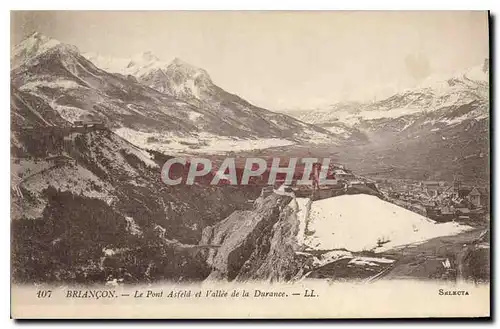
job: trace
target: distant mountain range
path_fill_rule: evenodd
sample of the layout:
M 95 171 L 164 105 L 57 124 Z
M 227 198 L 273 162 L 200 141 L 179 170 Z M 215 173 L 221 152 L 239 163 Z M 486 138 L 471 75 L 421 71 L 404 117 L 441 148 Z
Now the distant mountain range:
M 417 119 L 428 117 L 429 123 L 438 126 L 453 124 L 469 119 L 482 119 L 488 117 L 488 109 L 487 105 L 489 97 L 488 68 L 488 63 L 487 60 L 482 66 L 476 67 L 444 80 L 422 82 L 423 87 L 403 91 L 383 100 L 367 103 L 356 102 L 336 103 L 326 108 L 291 112 L 290 114 L 307 122 L 322 126 L 335 131 L 335 125 L 341 123 L 353 128 L 359 129 L 366 133 L 374 133 L 376 138 L 377 133 L 400 133 L 411 128 L 415 124 L 422 124 Z M 475 103 L 482 106 L 475 107 L 463 113 L 454 112 L 455 108 Z M 389 128 L 386 123 L 392 123 Z
M 446 79 L 427 80 L 418 88 L 406 90 L 383 100 L 367 103 L 356 102 L 338 103 L 322 109 L 288 112 L 303 121 L 320 126 L 333 132 L 340 133 L 343 126 L 364 135 L 366 143 L 363 149 L 363 159 L 356 157 L 353 163 L 365 169 L 380 167 L 398 166 L 409 172 L 416 169 L 424 179 L 424 171 L 433 178 L 452 179 L 455 175 L 473 181 L 477 179 L 487 180 L 489 176 L 489 61 L 485 60 L 483 64 Z

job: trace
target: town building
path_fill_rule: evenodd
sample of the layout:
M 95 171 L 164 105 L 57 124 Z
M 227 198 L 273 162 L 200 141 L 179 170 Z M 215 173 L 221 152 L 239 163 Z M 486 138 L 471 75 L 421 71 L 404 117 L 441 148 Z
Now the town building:
M 73 129 L 80 132 L 84 132 L 92 130 L 102 130 L 106 129 L 104 123 L 97 121 L 87 121 L 77 120 L 73 122 Z
M 340 169 L 340 168 L 334 170 L 334 175 L 337 180 L 347 180 L 345 181 L 353 180 L 356 178 L 354 174 L 351 172 L 346 171 L 345 169 Z
M 478 187 L 467 187 L 461 186 L 456 192 L 456 196 L 460 199 L 469 201 L 473 205 L 477 208 L 482 207 L 487 207 L 489 204 L 489 194 L 487 189 Z

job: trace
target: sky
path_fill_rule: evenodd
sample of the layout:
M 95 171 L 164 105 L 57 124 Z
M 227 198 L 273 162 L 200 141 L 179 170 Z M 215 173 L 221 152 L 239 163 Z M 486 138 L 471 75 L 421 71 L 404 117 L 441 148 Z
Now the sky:
M 235 12 L 99 11 L 45 11 L 27 12 L 11 11 L 11 45 L 19 43 L 24 37 L 36 31 L 63 42 L 77 46 L 81 52 L 95 52 L 107 56 L 127 58 L 149 50 L 166 62 L 178 57 L 191 64 L 206 69 L 215 83 L 229 92 L 235 93 L 255 104 L 275 111 L 309 109 L 345 101 L 370 101 L 387 97 L 398 90 L 415 87 L 435 75 L 446 76 L 483 63 L 489 54 L 488 13 L 479 11 L 452 11 L 430 12 L 388 11 L 368 12 L 364 11 L 282 12 Z

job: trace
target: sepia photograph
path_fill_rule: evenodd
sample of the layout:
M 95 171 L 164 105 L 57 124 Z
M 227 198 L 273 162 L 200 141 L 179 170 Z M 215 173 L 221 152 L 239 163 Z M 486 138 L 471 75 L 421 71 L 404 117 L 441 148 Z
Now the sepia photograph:
M 331 318 L 490 317 L 490 218 L 491 214 L 490 129 L 490 15 L 488 11 L 10 11 L 10 147 L 11 317 L 16 318 Z

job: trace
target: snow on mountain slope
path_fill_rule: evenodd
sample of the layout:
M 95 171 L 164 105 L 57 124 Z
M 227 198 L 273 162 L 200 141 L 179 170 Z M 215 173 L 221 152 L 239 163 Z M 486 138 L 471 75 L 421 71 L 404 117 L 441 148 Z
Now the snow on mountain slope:
M 50 41 L 55 46 L 39 51 L 33 52 L 21 51 L 22 43 L 18 48 L 19 53 L 34 56 L 24 59 L 23 63 L 12 70 L 11 81 L 15 88 L 43 99 L 47 103 L 65 119 L 71 122 L 78 120 L 97 120 L 105 123 L 112 129 L 127 128 L 143 133 L 169 134 L 173 138 L 197 138 L 201 132 L 221 137 L 221 140 L 285 140 L 289 143 L 304 142 L 319 142 L 334 143 L 340 138 L 326 130 L 299 121 L 286 115 L 274 113 L 252 105 L 235 95 L 230 94 L 213 84 L 207 72 L 176 59 L 166 66 L 150 53 L 142 54 L 139 59 L 132 59 L 120 74 L 113 74 L 99 68 L 79 53 L 76 47 Z M 128 72 L 137 75 L 137 79 L 123 74 Z M 160 79 L 156 79 L 156 74 L 160 74 Z
M 97 66 L 109 72 L 135 76 L 142 82 L 152 88 L 161 92 L 165 92 L 183 97 L 188 96 L 199 95 L 199 91 L 196 84 L 205 81 L 211 84 L 211 79 L 206 71 L 195 67 L 177 58 L 170 62 L 162 61 L 151 52 L 149 51 L 137 55 L 130 59 L 109 57 L 93 53 L 84 53 L 83 56 L 94 63 Z
M 167 67 L 169 63 L 162 61 L 151 52 L 147 51 L 136 55 L 131 58 L 122 58 L 104 55 L 94 52 L 83 53 L 82 55 L 100 68 L 111 73 L 117 73 L 125 75 L 132 75 L 137 77 L 149 72 L 150 70 L 159 69 Z
M 36 95 L 20 90 L 14 87 L 11 87 L 11 121 L 12 129 L 16 130 L 21 128 L 32 127 L 59 126 L 64 126 L 68 124 L 61 115 L 51 107 L 49 103 L 45 100 Z
M 295 116 L 301 120 L 324 127 L 343 124 L 351 129 L 356 129 L 366 136 L 365 144 L 354 150 L 352 142 L 346 143 L 343 153 L 344 161 L 358 170 L 372 172 L 390 167 L 399 169 L 392 174 L 407 178 L 422 179 L 453 180 L 457 174 L 472 183 L 489 181 L 489 104 L 489 64 L 486 60 L 483 65 L 459 72 L 451 77 L 432 77 L 423 82 L 419 88 L 405 90 L 385 99 L 369 103 L 338 103 L 320 110 L 294 112 Z
M 115 186 L 117 177 L 127 177 L 126 180 L 136 185 L 144 185 L 147 181 L 144 177 L 144 171 L 132 166 L 126 159 L 126 154 L 133 154 L 144 163 L 145 169 L 149 166 L 158 168 L 157 164 L 151 160 L 145 152 L 130 144 L 110 132 L 95 132 L 87 134 L 74 133 L 64 140 L 62 136 L 46 136 L 47 141 L 54 144 L 49 150 L 41 137 L 37 138 L 38 152 L 50 152 L 56 155 L 65 154 L 70 160 L 64 165 L 58 165 L 44 157 L 40 158 L 37 154 L 31 154 L 29 146 L 22 148 L 35 159 L 26 159 L 26 153 L 18 165 L 12 164 L 12 177 L 17 177 L 18 184 L 30 197 L 31 202 L 25 199 L 23 205 L 27 213 L 22 212 L 13 214 L 13 218 L 25 216 L 32 218 L 41 218 L 44 207 L 44 192 L 49 186 L 60 191 L 67 191 L 73 194 L 102 200 L 112 207 L 120 199 L 116 196 L 119 194 Z M 36 132 L 32 130 L 25 132 L 14 132 L 14 134 L 27 134 L 32 135 Z M 27 141 L 21 135 L 19 140 Z
M 103 200 L 107 203 L 112 203 L 115 198 L 113 195 L 114 189 L 112 185 L 107 182 L 103 181 L 89 170 L 80 166 L 74 167 L 54 167 L 53 169 L 45 171 L 43 174 L 33 176 L 29 179 L 23 182 L 23 186 L 30 191 L 40 195 L 47 187 L 52 186 L 57 189 L 63 191 L 70 191 L 75 194 L 79 195 L 83 195 L 90 198 L 95 198 Z
M 394 126 L 393 120 L 400 121 L 395 128 L 399 132 L 409 128 L 417 119 L 427 116 L 431 117 L 434 122 L 441 122 L 449 124 L 455 124 L 467 119 L 477 118 L 481 119 L 487 116 L 488 110 L 487 104 L 489 99 L 488 66 L 486 61 L 485 64 L 454 74 L 452 78 L 441 76 L 433 76 L 420 83 L 416 88 L 404 90 L 388 98 L 370 103 L 362 103 L 356 102 L 335 104 L 327 108 L 323 109 L 296 112 L 295 116 L 303 121 L 324 126 L 330 124 L 343 123 L 351 127 L 370 132 L 384 129 L 384 125 L 391 122 L 390 126 Z M 453 121 L 449 120 L 452 113 L 457 108 L 477 103 L 477 107 L 471 109 L 471 115 L 463 116 L 455 116 Z
M 213 83 L 208 73 L 204 70 L 193 66 L 176 57 L 171 63 L 166 66 L 160 62 L 148 67 L 141 67 L 140 70 L 135 71 L 135 74 L 141 82 L 159 91 L 173 95 L 181 99 L 191 99 L 189 98 L 201 99 L 206 95 L 202 95 L 213 87 Z
M 104 201 L 103 205 L 121 216 L 134 218 L 136 225 L 142 229 L 152 229 L 156 224 L 166 228 L 165 236 L 189 243 L 197 243 L 202 230 L 205 226 L 225 217 L 248 200 L 256 197 L 260 190 L 252 188 L 238 188 L 194 185 L 169 187 L 160 180 L 160 167 L 169 156 L 147 152 L 130 143 L 109 130 L 101 130 L 82 133 L 72 133 L 68 136 L 47 134 L 44 128 L 36 130 L 13 132 L 28 138 L 18 137 L 22 143 L 31 143 L 32 135 L 37 134 L 35 148 L 26 145 L 23 149 L 28 151 L 12 159 L 12 186 L 14 191 L 20 187 L 23 197 L 13 193 L 13 218 L 42 218 L 46 215 L 44 211 L 48 201 L 46 193 L 49 188 L 56 193 L 69 193 L 84 198 Z M 64 155 L 67 160 L 62 164 L 54 163 L 48 155 Z M 79 209 L 77 204 L 73 216 L 78 217 Z
M 61 43 L 54 39 L 49 38 L 37 32 L 34 32 L 25 39 L 19 44 L 14 47 L 12 51 L 11 58 L 11 69 L 13 69 L 24 63 L 26 59 L 32 58 L 37 56 L 50 49 L 55 46 L 59 45 Z
M 57 111 L 68 107 L 79 108 L 79 117 L 71 118 L 75 120 L 95 119 L 106 123 L 113 127 L 117 127 L 126 125 L 147 126 L 160 129 L 189 130 L 193 128 L 190 124 L 184 125 L 177 118 L 170 116 L 170 112 L 179 116 L 190 111 L 191 106 L 183 104 L 174 108 L 173 104 L 177 101 L 139 84 L 108 73 L 99 69 L 80 55 L 73 47 L 60 44 L 31 59 L 12 71 L 11 83 L 18 89 L 36 96 L 42 99 Z M 142 115 L 138 114 L 135 109 L 141 109 Z M 129 105 L 134 105 L 134 111 Z
M 86 133 L 71 133 L 63 137 L 55 135 L 46 137 L 55 146 L 50 149 L 43 149 L 47 146 L 39 137 L 38 142 L 39 151 L 55 155 L 63 154 L 76 161 L 73 165 L 70 160 L 67 166 L 56 166 L 49 160 L 43 159 L 31 164 L 25 162 L 23 166 L 14 166 L 13 174 L 23 178 L 23 186 L 39 193 L 49 185 L 65 190 L 70 190 L 76 194 L 81 194 L 91 197 L 97 197 L 86 194 L 89 184 L 98 186 L 93 191 L 113 191 L 111 180 L 114 177 L 125 177 L 136 184 L 145 184 L 148 180 L 144 177 L 144 171 L 151 170 L 160 170 L 158 165 L 149 153 L 129 143 L 112 132 L 106 131 L 95 131 Z M 132 165 L 129 160 L 130 155 L 139 161 L 143 168 Z M 41 133 L 39 129 L 19 132 L 13 134 L 30 134 Z M 36 153 L 30 155 L 37 157 Z M 101 192 L 95 195 L 103 195 Z
M 242 139 L 237 138 L 223 137 L 208 133 L 201 132 L 195 135 L 187 137 L 180 137 L 164 133 L 140 132 L 126 128 L 119 128 L 114 132 L 121 137 L 142 148 L 155 150 L 164 153 L 172 154 L 193 152 L 202 153 L 225 153 L 229 150 L 234 152 L 261 149 L 282 146 L 292 145 L 295 143 L 286 139 L 270 138 Z
M 453 235 L 472 228 L 452 222 L 446 223 L 436 223 L 425 217 L 370 195 L 358 194 L 356 195 L 344 195 L 336 197 L 313 201 L 308 211 L 307 199 L 298 199 L 299 211 L 298 216 L 300 222 L 299 226 L 298 241 L 302 241 L 307 247 L 320 250 L 343 249 L 354 252 L 372 250 L 379 252 L 399 246 L 421 242 L 440 236 Z
M 144 84 L 158 91 L 172 95 L 181 98 L 200 98 L 202 90 L 207 88 L 212 82 L 208 74 L 205 70 L 195 67 L 177 58 L 170 62 L 162 61 L 151 52 L 145 52 L 135 56 L 130 59 L 108 57 L 93 53 L 88 53 L 82 54 L 88 59 L 104 70 L 125 75 L 131 75 L 137 78 Z
M 51 128 L 43 127 L 13 130 L 12 134 L 17 135 L 20 143 L 31 144 L 19 148 L 25 151 L 11 158 L 11 212 L 14 246 L 13 276 L 18 280 L 27 277 L 45 278 L 47 274 L 30 270 L 44 265 L 51 282 L 57 281 L 74 282 L 74 273 L 90 273 L 98 283 L 108 279 L 110 275 L 120 275 L 126 265 L 127 277 L 131 284 L 137 279 L 181 281 L 204 275 L 199 268 L 190 268 L 204 264 L 197 261 L 197 256 L 186 252 L 186 248 L 197 244 L 204 227 L 224 218 L 249 200 L 257 197 L 259 192 L 250 188 L 239 188 L 195 185 L 170 187 L 162 183 L 159 175 L 160 167 L 169 156 L 140 149 L 108 130 L 89 131 L 84 133 L 59 134 L 56 127 Z M 134 262 L 114 262 L 119 255 L 141 260 L 139 265 Z M 82 256 L 72 258 L 79 260 L 66 266 L 67 252 Z M 56 161 L 50 155 L 61 156 L 64 162 Z M 179 272 L 179 263 L 188 268 L 185 272 Z M 151 272 L 147 269 L 152 267 L 159 269 Z
M 105 56 L 95 52 L 89 52 L 85 53 L 82 53 L 83 56 L 100 68 L 111 73 L 117 73 L 125 74 L 127 73 L 122 69 L 129 64 L 131 60 L 126 58 L 118 58 L 110 56 Z
M 129 61 L 128 66 L 118 69 L 113 65 L 124 62 L 122 60 L 110 61 L 103 60 L 98 57 L 87 56 L 88 58 L 97 60 L 104 68 L 117 71 L 122 74 L 135 76 L 138 81 L 164 94 L 172 96 L 207 112 L 211 115 L 219 117 L 232 126 L 236 125 L 247 134 L 253 132 L 258 132 L 257 139 L 283 139 L 295 141 L 305 141 L 315 143 L 336 143 L 345 137 L 343 131 L 339 133 L 300 122 L 284 114 L 274 113 L 255 106 L 249 103 L 236 95 L 231 94 L 214 84 L 208 73 L 204 70 L 176 58 L 170 63 L 164 62 L 150 52 L 139 55 Z M 188 117 L 198 123 L 202 123 L 205 116 L 201 113 L 194 113 Z M 235 142 L 243 136 L 228 131 L 228 137 L 236 137 Z M 109 68 L 105 67 L 111 62 L 113 63 Z

